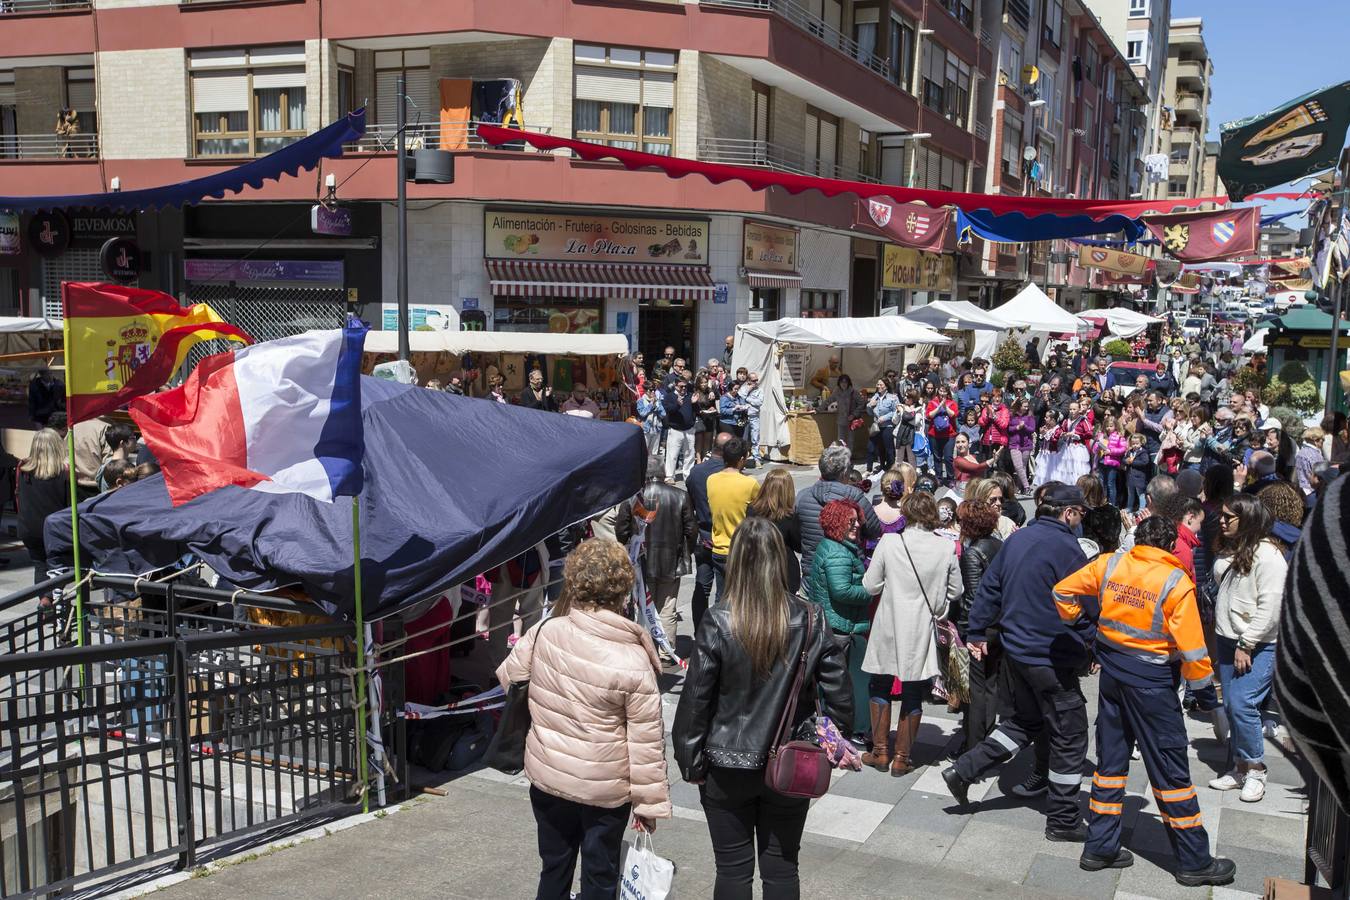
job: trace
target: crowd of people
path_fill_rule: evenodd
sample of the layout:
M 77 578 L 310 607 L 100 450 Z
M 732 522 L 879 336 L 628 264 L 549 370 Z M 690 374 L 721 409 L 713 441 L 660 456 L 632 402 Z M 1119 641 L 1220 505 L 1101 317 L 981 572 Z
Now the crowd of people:
M 1265 738 L 1285 739 L 1270 702 L 1288 557 L 1305 520 L 1350 454 L 1344 417 L 1332 416 L 1321 429 L 1274 417 L 1255 393 L 1231 389 L 1239 365 L 1225 335 L 1195 349 L 1165 343 L 1150 371 L 1118 387 L 1106 361 L 1089 353 L 1052 351 L 1023 377 L 991 380 L 987 363 L 929 361 L 883 377 L 868 397 L 837 373 L 835 401 L 885 427 L 874 429 L 864 471 L 843 439 L 823 450 L 817 482 L 797 492 L 788 470 L 775 467 L 759 480 L 744 471 L 761 449 L 739 407 L 758 387 L 750 372 L 731 375 L 718 359 L 692 374 L 678 357 L 641 378 L 651 459 L 637 562 L 601 537 L 585 541 L 565 562 L 563 594 L 575 591 L 566 626 L 535 627 L 499 672 L 504 684 L 523 678 L 552 627 L 561 645 L 576 629 L 628 644 L 635 565 L 660 612 L 660 641 L 639 629 L 647 663 L 619 665 L 629 675 L 604 677 L 605 699 L 572 695 L 535 727 L 526 769 L 534 788 L 545 883 L 560 885 L 581 854 L 583 897 L 613 893 L 623 820 L 648 830 L 670 812 L 667 775 L 656 759 L 661 709 L 651 698 L 675 659 L 679 577 L 695 574 L 690 626 L 695 639 L 671 735 L 680 776 L 698 787 L 713 846 L 718 898 L 749 897 L 757 868 L 766 898 L 798 896 L 797 858 L 809 801 L 774 791 L 765 777 L 785 708 L 801 721 L 824 715 L 860 750 L 858 763 L 895 776 L 938 762 L 953 796 L 964 805 L 971 785 L 1028 747 L 1035 747 L 1034 771 L 1013 794 L 1046 797 L 1046 839 L 1084 844 L 1079 864 L 1086 870 L 1129 866 L 1119 819 L 1131 755 L 1144 760 L 1176 858 L 1176 879 L 1187 886 L 1231 883 L 1235 864 L 1211 854 L 1186 756 L 1185 712 L 1210 717 L 1229 748 L 1228 770 L 1206 786 L 1256 804 L 1266 792 Z M 926 702 L 961 711 L 960 751 L 944 761 L 916 741 Z M 1086 824 L 1077 800 L 1091 744 L 1082 678 L 1100 678 L 1096 762 Z M 599 712 L 570 707 L 596 702 L 606 723 L 630 722 L 627 750 L 586 743 L 613 735 L 587 724 Z M 609 586 L 588 597 L 577 553 L 607 559 Z M 548 657 L 570 679 L 595 684 L 583 654 Z M 805 659 L 810 689 L 790 707 L 792 672 Z M 695 433 L 700 414 L 717 417 Z M 640 685 L 624 687 L 636 667 Z

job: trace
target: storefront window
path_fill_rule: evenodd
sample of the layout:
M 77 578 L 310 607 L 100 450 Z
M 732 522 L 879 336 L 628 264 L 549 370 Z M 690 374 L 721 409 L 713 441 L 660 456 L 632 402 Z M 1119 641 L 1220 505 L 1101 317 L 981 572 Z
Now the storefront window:
M 515 332 L 593 334 L 602 333 L 603 315 L 602 301 L 570 298 L 543 298 L 532 300 L 497 298 L 494 304 L 494 330 Z
M 841 293 L 837 291 L 803 290 L 801 294 L 801 317 L 806 318 L 833 318 L 839 316 Z
M 751 299 L 748 311 L 748 321 L 755 322 L 778 320 L 781 316 L 780 307 L 781 290 L 777 288 L 757 288 L 752 289 Z

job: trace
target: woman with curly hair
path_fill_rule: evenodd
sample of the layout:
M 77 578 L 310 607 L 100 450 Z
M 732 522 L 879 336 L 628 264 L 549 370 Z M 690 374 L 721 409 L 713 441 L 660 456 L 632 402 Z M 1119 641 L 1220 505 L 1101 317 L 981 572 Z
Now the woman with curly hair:
M 860 534 L 863 512 L 854 501 L 835 499 L 825 504 L 818 515 L 824 536 L 816 548 L 806 584 L 806 599 L 824 610 L 827 622 L 845 658 L 854 687 L 854 717 L 851 730 L 859 741 L 864 741 L 868 723 L 866 716 L 866 679 L 861 668 L 866 636 L 871 626 L 870 608 L 872 595 L 861 586 L 865 569 Z M 842 731 L 848 723 L 839 723 Z
M 1215 623 L 1218 645 L 1217 661 L 1225 710 L 1230 726 L 1229 754 L 1232 765 L 1229 773 L 1209 782 L 1214 790 L 1241 790 L 1240 800 L 1257 803 L 1264 796 L 1267 771 L 1265 765 L 1261 707 L 1269 695 L 1273 679 L 1276 643 L 1288 566 L 1283 555 L 1270 537 L 1274 518 L 1260 499 L 1244 493 L 1227 498 L 1219 515 L 1220 530 L 1216 540 L 1213 576 L 1218 588 Z
M 502 686 L 529 681 L 529 709 L 532 723 L 525 745 L 525 770 L 538 832 L 538 850 L 542 865 L 538 897 L 568 898 L 580 852 L 582 897 L 611 897 L 617 894 L 622 837 L 631 812 L 634 829 L 651 831 L 656 819 L 670 817 L 657 652 L 647 630 L 621 614 L 634 584 L 634 570 L 626 550 L 615 541 L 594 538 L 581 543 L 565 560 L 563 590 L 550 618 L 528 630 L 496 673 Z

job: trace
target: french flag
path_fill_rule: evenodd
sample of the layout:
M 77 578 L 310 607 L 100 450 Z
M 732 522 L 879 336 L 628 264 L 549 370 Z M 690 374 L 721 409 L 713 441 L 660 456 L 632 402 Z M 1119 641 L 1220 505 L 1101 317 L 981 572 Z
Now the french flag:
M 357 496 L 363 488 L 363 432 L 360 397 L 360 366 L 367 327 L 353 316 L 342 330 L 310 332 L 211 356 L 201 361 L 180 387 L 134 400 L 128 410 L 160 464 L 171 501 L 175 507 L 222 486 L 232 485 L 272 492 L 299 492 L 330 503 L 337 496 Z

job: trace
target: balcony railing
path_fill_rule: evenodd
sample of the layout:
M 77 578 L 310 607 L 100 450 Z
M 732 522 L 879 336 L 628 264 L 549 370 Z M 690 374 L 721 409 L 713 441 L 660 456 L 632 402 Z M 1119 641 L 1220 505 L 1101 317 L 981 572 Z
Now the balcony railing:
M 92 0 L 0 0 L 0 15 L 19 15 L 33 13 L 59 12 L 87 10 L 92 8 Z
M 49 134 L 0 134 L 0 161 L 7 160 L 30 159 L 38 160 L 47 159 L 93 159 L 98 157 L 99 144 L 97 133 L 86 133 L 64 136 Z
M 519 146 L 507 145 L 493 147 L 478 137 L 476 130 L 481 121 L 475 120 L 469 122 L 443 125 L 439 122 L 410 124 L 406 127 L 408 152 L 423 149 L 461 149 L 480 150 L 485 149 L 522 150 L 530 152 L 538 152 L 522 142 Z M 397 126 L 393 124 L 369 124 L 364 135 L 359 141 L 345 146 L 348 152 L 380 153 L 396 151 L 397 137 Z M 548 134 L 549 129 L 545 127 L 531 126 L 530 131 Z
M 884 78 L 890 81 L 890 69 L 888 61 L 865 50 L 854 40 L 838 30 L 793 0 L 700 0 L 705 5 L 772 12 L 811 34 L 829 46 L 833 47 Z
M 977 139 L 987 141 L 989 138 L 989 127 L 984 121 L 976 121 L 974 128 L 974 132 Z
M 747 139 L 707 139 L 699 142 L 697 159 L 707 162 L 762 168 L 795 174 L 874 183 L 879 183 L 880 179 L 854 169 L 807 158 L 803 152 L 766 141 Z

